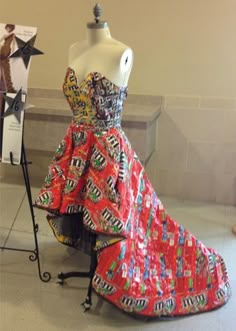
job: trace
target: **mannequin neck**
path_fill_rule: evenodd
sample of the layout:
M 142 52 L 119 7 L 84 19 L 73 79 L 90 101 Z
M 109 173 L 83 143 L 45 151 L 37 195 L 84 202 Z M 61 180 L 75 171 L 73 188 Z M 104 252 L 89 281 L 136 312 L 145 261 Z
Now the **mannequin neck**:
M 107 27 L 99 28 L 87 28 L 87 39 L 89 44 L 92 45 L 98 43 L 107 39 L 111 39 L 111 36 L 110 31 L 108 25 Z

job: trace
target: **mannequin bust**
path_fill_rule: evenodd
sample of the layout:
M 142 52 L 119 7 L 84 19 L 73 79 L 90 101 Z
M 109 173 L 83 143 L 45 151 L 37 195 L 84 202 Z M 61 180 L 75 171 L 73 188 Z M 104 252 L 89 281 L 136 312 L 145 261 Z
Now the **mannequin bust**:
M 123 86 L 127 86 L 133 62 L 133 52 L 130 47 L 112 38 L 107 22 L 100 22 L 96 17 L 95 22 L 87 23 L 87 40 L 81 42 L 77 42 L 70 47 L 69 52 L 69 67 L 75 71 L 79 83 L 85 79 L 87 75 L 93 72 L 98 72 L 103 75 L 114 84 L 121 87 Z

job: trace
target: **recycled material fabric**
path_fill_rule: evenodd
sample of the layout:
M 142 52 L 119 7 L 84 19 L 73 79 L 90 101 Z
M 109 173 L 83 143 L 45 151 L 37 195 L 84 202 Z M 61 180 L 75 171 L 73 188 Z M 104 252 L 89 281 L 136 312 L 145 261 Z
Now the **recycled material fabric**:
M 154 317 L 183 315 L 212 310 L 224 304 L 230 296 L 230 288 L 225 263 L 221 256 L 214 250 L 206 247 L 187 230 L 169 216 L 153 188 L 140 161 L 131 146 L 121 127 L 121 119 L 123 104 L 127 96 L 127 87 L 119 87 L 99 72 L 90 72 L 80 84 L 73 69 L 68 68 L 63 87 L 64 93 L 74 115 L 65 136 L 55 153 L 43 186 L 35 202 L 37 207 L 45 209 L 49 212 L 48 219 L 55 235 L 60 242 L 72 246 L 77 246 L 81 237 L 76 229 L 81 227 L 81 222 L 87 231 L 98 234 L 98 239 L 102 234 L 102 240 L 98 240 L 96 248 L 98 262 L 92 285 L 97 293 L 124 311 L 140 315 Z M 84 217 L 77 217 L 81 212 Z

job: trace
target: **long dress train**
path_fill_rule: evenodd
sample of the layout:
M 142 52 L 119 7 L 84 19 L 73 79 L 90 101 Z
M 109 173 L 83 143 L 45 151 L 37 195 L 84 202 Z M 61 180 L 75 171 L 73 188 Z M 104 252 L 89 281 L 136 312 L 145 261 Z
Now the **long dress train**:
M 99 72 L 92 72 L 78 85 L 74 69 L 68 68 L 63 86 L 63 90 L 73 112 L 73 117 L 66 134 L 55 153 L 43 186 L 35 202 L 37 207 L 45 209 L 49 212 L 48 221 L 55 235 L 60 242 L 74 247 L 80 244 L 81 222 L 88 232 L 97 233 L 98 237 L 96 247 L 98 264 L 93 278 L 93 287 L 96 292 L 121 309 L 128 312 L 148 316 L 174 316 L 207 311 L 222 306 L 230 297 L 230 288 L 225 263 L 221 256 L 214 250 L 206 247 L 187 230 L 169 216 L 148 179 L 144 169 L 121 128 L 121 119 L 123 103 L 127 95 L 127 88 L 117 86 Z M 83 218 L 75 216 L 82 212 Z

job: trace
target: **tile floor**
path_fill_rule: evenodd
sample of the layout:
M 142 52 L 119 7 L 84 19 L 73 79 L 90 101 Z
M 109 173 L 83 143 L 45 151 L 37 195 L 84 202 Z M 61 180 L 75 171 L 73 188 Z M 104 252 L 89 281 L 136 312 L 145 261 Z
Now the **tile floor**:
M 231 300 L 221 309 L 208 313 L 167 321 L 151 321 L 147 322 L 133 318 L 123 313 L 111 305 L 94 296 L 94 305 L 90 312 L 84 314 L 80 304 L 85 298 L 87 286 L 87 280 L 70 279 L 63 287 L 56 283 L 58 271 L 75 270 L 81 265 L 88 265 L 88 259 L 81 254 L 56 242 L 45 219 L 45 212 L 35 209 L 36 220 L 39 225 L 39 241 L 42 272 L 49 271 L 52 275 L 52 280 L 48 283 L 44 283 L 39 280 L 36 266 L 36 262 L 30 262 L 28 258 L 29 254 L 12 251 L 0 251 L 0 330 L 13 331 L 51 331 L 76 330 L 99 331 L 118 330 L 122 328 L 123 331 L 142 330 L 186 330 L 190 331 L 199 330 L 219 330 L 230 331 L 236 330 L 236 238 L 231 232 L 231 227 L 236 221 L 236 208 L 231 206 L 215 205 L 197 202 L 181 201 L 171 198 L 163 197 L 162 199 L 170 214 L 193 233 L 207 245 L 216 248 L 225 259 L 228 267 L 233 293 Z M 5 243 L 9 246 L 28 248 L 33 248 L 32 230 L 28 205 L 24 187 L 19 185 L 0 183 L 0 247 Z M 32 188 L 32 195 L 36 196 L 38 189 Z

